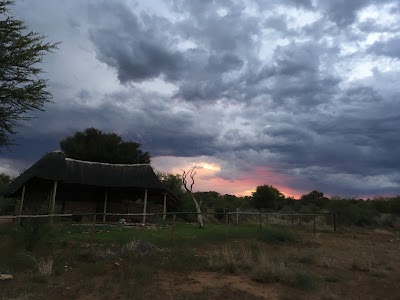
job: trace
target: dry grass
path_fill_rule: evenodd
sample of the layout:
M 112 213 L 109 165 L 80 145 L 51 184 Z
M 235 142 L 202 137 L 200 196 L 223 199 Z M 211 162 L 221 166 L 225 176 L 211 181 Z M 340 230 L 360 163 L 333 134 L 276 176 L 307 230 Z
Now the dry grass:
M 260 247 L 254 248 L 242 245 L 243 246 L 227 246 L 215 251 L 208 256 L 208 265 L 211 270 L 237 274 L 244 274 L 249 275 L 252 280 L 264 283 L 274 283 L 278 282 L 289 285 L 296 288 L 307 290 L 311 290 L 315 289 L 318 278 L 310 272 L 296 269 L 288 265 L 288 256 L 276 256 L 272 257 L 268 252 Z
M 200 244 L 186 243 L 170 246 L 166 245 L 161 251 L 154 246 L 152 239 L 145 240 L 145 234 L 152 234 L 144 230 L 140 242 L 133 240 L 132 234 L 122 243 L 113 240 L 89 241 L 73 244 L 67 248 L 61 244 L 53 251 L 46 254 L 58 257 L 51 271 L 43 271 L 54 276 L 44 275 L 37 271 L 39 262 L 30 252 L 17 255 L 18 260 L 12 261 L 14 269 L 9 268 L 12 275 L 17 275 L 20 279 L 7 282 L 4 293 L 0 292 L 0 298 L 11 299 L 84 299 L 197 299 L 226 298 L 232 299 L 247 298 L 247 293 L 236 297 L 236 289 L 239 283 L 246 283 L 245 292 L 257 291 L 257 297 L 264 298 L 268 296 L 266 290 L 271 289 L 281 299 L 397 299 L 400 292 L 399 256 L 400 242 L 400 232 L 362 230 L 342 231 L 337 233 L 323 232 L 316 235 L 306 230 L 293 230 L 298 238 L 293 241 L 282 240 L 281 235 L 263 242 L 257 235 L 236 237 L 221 240 L 220 236 L 215 237 L 205 231 L 192 227 L 183 236 L 187 239 L 204 234 Z M 66 261 L 74 268 L 57 274 L 57 265 L 63 267 Z M 15 298 L 18 293 L 30 293 L 30 297 Z M 201 292 L 203 286 L 210 286 L 211 292 Z M 44 259 L 40 264 L 48 270 L 45 266 L 49 259 Z M 235 290 L 224 290 L 225 286 L 234 287 Z M 180 289 L 184 285 L 188 286 L 188 291 Z M 211 236 L 209 241 L 204 231 Z M 43 288 L 46 283 L 51 289 Z M 32 260 L 33 267 L 27 267 Z M 197 286 L 199 290 L 193 290 L 193 286 Z M 16 267 L 19 260 L 21 268 Z M 66 285 L 72 290 L 65 290 Z
M 366 272 L 371 272 L 377 265 L 374 254 L 371 252 L 361 252 L 360 254 L 353 258 L 352 267 L 352 269 L 359 271 Z
M 39 274 L 45 276 L 49 276 L 52 274 L 53 270 L 54 259 L 51 257 L 50 257 L 46 259 L 40 259 L 37 265 Z
M 211 270 L 217 271 L 221 271 L 229 273 L 237 273 L 241 271 L 245 271 L 251 269 L 255 263 L 252 252 L 249 248 L 244 246 L 236 247 L 232 247 L 229 245 L 227 245 L 209 254 L 208 255 L 208 265 Z
M 16 297 L 9 297 L 5 295 L 0 299 L 4 300 L 28 300 L 32 299 L 32 295 L 28 293 L 24 293 Z

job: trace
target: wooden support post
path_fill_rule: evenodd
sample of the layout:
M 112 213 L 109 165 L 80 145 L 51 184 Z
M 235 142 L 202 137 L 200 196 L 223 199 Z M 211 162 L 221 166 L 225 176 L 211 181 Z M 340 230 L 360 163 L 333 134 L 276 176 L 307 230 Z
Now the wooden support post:
M 95 228 L 96 225 L 96 216 L 98 215 L 94 214 L 92 220 L 93 220 L 92 225 L 93 225 L 92 230 L 94 233 L 95 231 L 96 226 Z
M 291 219 L 291 225 L 293 228 L 294 224 L 294 216 L 292 212 Z
M 236 208 L 236 225 L 240 224 L 239 223 L 239 212 L 238 214 L 239 208 Z
M 21 215 L 22 213 L 24 201 L 25 195 L 25 184 L 22 189 L 22 192 L 21 199 L 18 211 L 18 214 Z M 20 226 L 21 218 L 18 218 L 17 222 L 18 226 L 19 224 Z
M 334 231 L 335 233 L 337 228 L 335 227 L 337 227 L 336 224 L 337 226 L 336 221 L 336 213 L 334 213 L 333 216 L 333 221 Z
M 174 246 L 175 236 L 175 228 L 176 214 L 173 214 L 173 219 L 171 229 L 171 241 Z
M 144 201 L 143 216 L 143 220 L 142 222 L 144 226 L 146 222 L 147 206 L 147 198 L 148 194 L 147 196 L 148 191 L 149 190 L 145 189 Z
M 260 212 L 259 217 L 259 229 L 260 233 L 262 229 L 262 221 L 261 216 L 262 216 Z
M 164 193 L 164 197 L 163 210 L 163 221 L 165 221 L 167 216 L 166 214 L 167 210 L 166 203 L 167 197 L 167 193 Z
M 50 214 L 54 214 L 55 208 L 55 203 L 57 188 L 57 181 L 54 181 L 52 194 L 51 195 L 51 201 Z M 50 222 L 53 223 L 53 217 L 51 217 Z
M 315 236 L 316 233 L 316 216 L 314 215 L 313 219 L 313 223 L 314 229 L 313 230 Z
M 228 238 L 229 228 L 228 229 L 229 223 L 229 219 L 228 221 L 229 216 L 227 213 L 225 216 L 225 226 L 226 224 L 225 229 L 225 234 L 226 238 Z
M 103 218 L 103 223 L 107 222 L 106 221 L 106 215 L 105 215 L 107 212 L 107 206 L 108 196 L 108 192 L 106 189 L 105 194 L 104 200 L 103 213 L 104 213 Z

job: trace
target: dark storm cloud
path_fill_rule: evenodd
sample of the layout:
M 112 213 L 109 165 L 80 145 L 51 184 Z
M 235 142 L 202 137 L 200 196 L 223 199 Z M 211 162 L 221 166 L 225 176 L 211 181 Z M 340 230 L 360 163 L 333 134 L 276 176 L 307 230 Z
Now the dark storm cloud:
M 173 25 L 164 19 L 141 15 L 137 15 L 128 8 L 116 3 L 96 7 L 97 12 L 107 10 L 111 19 L 118 17 L 119 22 L 113 22 L 105 28 L 91 30 L 90 37 L 96 47 L 98 59 L 116 69 L 121 82 L 137 82 L 161 76 L 168 81 L 176 83 L 180 87 L 175 97 L 182 97 L 186 100 L 213 100 L 230 95 L 229 90 L 231 86 L 236 84 L 235 78 L 228 78 L 230 73 L 240 71 L 246 60 L 246 64 L 256 61 L 255 57 L 247 55 L 256 45 L 252 36 L 259 34 L 258 20 L 241 12 L 246 6 L 236 5 L 232 2 L 227 2 L 222 5 L 207 2 L 185 1 L 178 7 L 188 9 L 193 15 Z M 186 49 L 178 49 L 177 42 L 187 40 L 195 44 Z M 221 16 L 215 12 L 216 8 L 227 9 L 227 15 Z
M 48 105 L 45 112 L 36 113 L 36 118 L 28 124 L 22 124 L 15 144 L 6 158 L 15 159 L 19 157 L 29 148 L 29 155 L 24 155 L 24 161 L 29 164 L 40 158 L 45 153 L 59 149 L 59 142 L 65 137 L 85 128 L 94 127 L 107 132 L 117 132 L 126 139 L 141 142 L 143 149 L 150 152 L 152 156 L 166 155 L 185 156 L 212 155 L 217 151 L 213 148 L 215 137 L 215 132 L 206 132 L 197 130 L 195 125 L 196 119 L 195 115 L 191 113 L 174 112 L 168 100 L 163 98 L 156 94 L 143 93 L 132 90 L 128 92 L 123 92 L 104 95 L 104 102 L 96 107 L 86 107 L 70 105 L 66 107 L 60 107 Z M 125 105 L 130 103 L 134 104 L 135 110 L 127 110 Z M 86 91 L 80 91 L 77 96 L 84 94 L 89 97 Z
M 77 41 L 72 38 L 63 45 L 77 44 L 71 57 L 81 57 L 81 53 L 97 56 L 85 68 L 93 71 L 81 75 L 85 58 L 51 80 L 56 104 L 47 106 L 47 113 L 38 113 L 39 118 L 20 130 L 17 140 L 24 148 L 14 147 L 10 159 L 15 160 L 22 156 L 32 162 L 48 151 L 54 150 L 61 138 L 83 128 L 93 126 L 106 131 L 115 131 L 125 138 L 139 141 L 152 155 L 191 156 L 207 155 L 220 159 L 222 166 L 220 177 L 234 179 L 249 175 L 256 168 L 262 168 L 286 179 L 289 187 L 304 191 L 318 189 L 331 194 L 350 195 L 397 193 L 400 189 L 399 157 L 400 99 L 398 58 L 400 50 L 398 32 L 400 21 L 393 1 L 356 0 L 352 1 L 311 0 L 259 1 L 170 1 L 146 10 L 128 1 L 93 1 L 89 7 L 77 1 L 76 6 L 88 11 L 88 16 L 80 14 L 79 22 L 66 22 L 74 34 L 83 34 Z M 393 22 L 389 24 L 373 16 L 360 20 L 357 13 L 371 4 L 381 8 L 389 2 Z M 370 45 L 369 39 L 379 35 L 378 41 Z M 390 65 L 382 61 L 392 57 Z M 154 84 L 149 92 L 147 84 Z
M 119 3 L 107 3 L 94 8 L 91 17 L 97 21 L 97 16 L 108 11 L 110 24 L 102 18 L 100 19 L 107 25 L 103 27 L 101 26 L 91 30 L 90 35 L 93 42 L 96 46 L 96 50 L 99 60 L 109 65 L 117 70 L 119 80 L 123 83 L 130 81 L 141 81 L 163 75 L 173 79 L 176 78 L 175 73 L 184 67 L 184 59 L 181 53 L 175 49 L 170 45 L 173 41 L 169 39 L 167 35 L 162 32 L 169 27 L 169 23 L 166 19 L 147 16 L 147 17 L 140 18 L 126 6 Z M 117 22 L 112 22 L 113 18 L 117 19 Z
M 264 67 L 260 72 L 248 77 L 249 91 L 255 86 L 260 88 L 266 96 L 270 96 L 273 100 L 273 106 L 285 106 L 289 110 L 298 110 L 299 106 L 304 108 L 313 107 L 319 104 L 330 101 L 338 91 L 337 87 L 341 79 L 331 73 L 321 71 L 323 56 L 328 54 L 332 58 L 338 50 L 335 48 L 330 48 L 314 42 L 295 43 L 293 42 L 288 45 L 275 47 L 272 63 Z
M 368 49 L 370 53 L 372 53 L 378 55 L 382 55 L 391 57 L 396 58 L 400 58 L 400 36 L 396 36 L 396 37 L 390 39 L 386 41 L 380 41 L 376 42 Z

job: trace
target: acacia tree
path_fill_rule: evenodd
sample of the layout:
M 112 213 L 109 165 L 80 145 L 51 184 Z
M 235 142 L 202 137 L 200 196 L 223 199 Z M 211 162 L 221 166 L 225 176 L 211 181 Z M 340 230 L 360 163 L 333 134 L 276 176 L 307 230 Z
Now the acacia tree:
M 263 185 L 261 186 L 257 186 L 256 191 L 252 193 L 252 198 L 253 206 L 258 209 L 265 208 L 265 209 L 269 209 L 278 210 L 279 206 L 279 204 L 283 201 L 284 197 L 282 193 L 279 190 L 272 186 L 268 185 Z
M 182 182 L 185 189 L 190 195 L 195 205 L 197 214 L 197 219 L 201 228 L 205 227 L 204 226 L 201 208 L 201 205 L 202 201 L 198 202 L 193 193 L 193 186 L 195 182 L 194 180 L 194 176 L 195 176 L 197 172 L 195 170 L 196 166 L 195 166 L 188 171 L 182 170 L 183 174 L 182 175 Z M 190 189 L 188 186 L 187 180 L 187 176 L 189 176 L 191 180 Z
M 11 135 L 15 133 L 15 128 L 19 120 L 26 120 L 31 118 L 25 114 L 31 110 L 42 110 L 43 105 L 51 100 L 51 94 L 46 90 L 47 86 L 47 80 L 38 77 L 43 71 L 38 65 L 42 60 L 43 56 L 48 53 L 57 48 L 57 43 L 52 43 L 44 42 L 46 37 L 35 32 L 29 31 L 26 25 L 21 21 L 16 19 L 10 12 L 8 6 L 14 3 L 12 0 L 0 0 L 0 148 L 12 144 Z
M 157 172 L 157 175 L 160 180 L 168 190 L 172 192 L 178 199 L 182 199 L 184 195 L 184 189 L 182 181 L 182 178 L 180 174 L 174 174 L 159 172 Z
M 115 133 L 106 133 L 94 128 L 88 128 L 84 130 L 76 132 L 74 135 L 64 138 L 60 143 L 61 148 L 67 157 L 87 161 L 119 164 L 150 164 L 150 154 L 141 150 L 140 148 L 141 144 L 134 141 L 124 141 L 120 136 Z

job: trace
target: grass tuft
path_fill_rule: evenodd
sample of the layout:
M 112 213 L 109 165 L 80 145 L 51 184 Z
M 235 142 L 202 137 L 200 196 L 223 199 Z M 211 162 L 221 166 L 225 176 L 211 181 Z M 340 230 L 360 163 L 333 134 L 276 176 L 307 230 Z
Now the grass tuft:
M 340 281 L 340 278 L 338 276 L 332 275 L 327 275 L 329 276 L 325 277 L 325 281 L 331 283 L 336 283 Z
M 43 275 L 44 276 L 49 276 L 52 274 L 53 270 L 54 259 L 51 257 L 50 257 L 45 260 L 45 259 L 40 259 L 37 265 L 39 274 Z
M 300 254 L 294 257 L 295 262 L 296 261 L 303 264 L 310 264 L 308 265 L 315 263 L 315 259 L 314 259 L 313 255 L 309 254 Z

